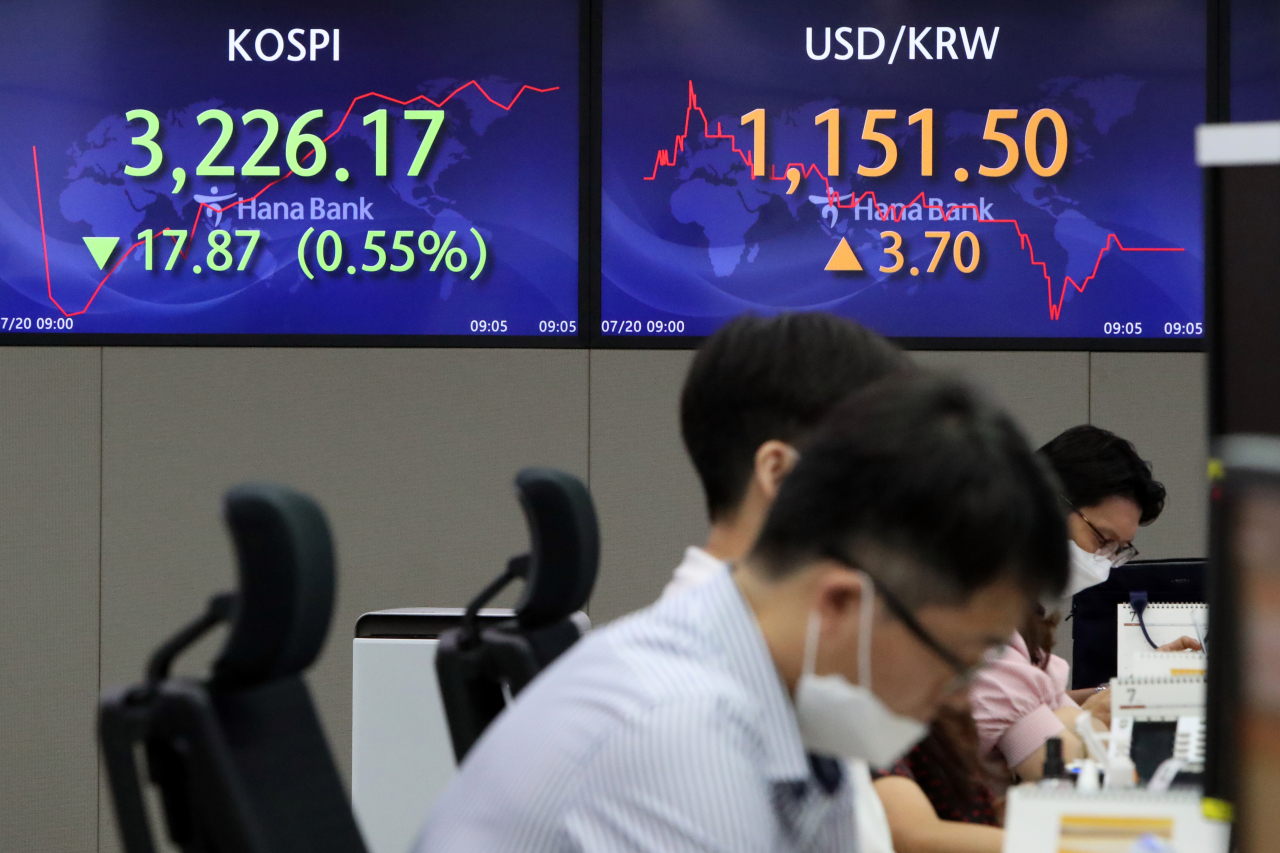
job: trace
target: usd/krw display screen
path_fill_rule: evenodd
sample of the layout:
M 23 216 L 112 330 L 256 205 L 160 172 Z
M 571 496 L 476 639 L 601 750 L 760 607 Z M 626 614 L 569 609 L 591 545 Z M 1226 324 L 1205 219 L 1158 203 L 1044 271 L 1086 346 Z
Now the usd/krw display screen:
M 441 2 L 197 2 L 173 5 L 112 0 L 15 0 L 0 5 L 0 338 L 40 332 L 245 335 L 576 336 L 578 322 L 579 6 L 576 0 Z
M 1205 14 L 1203 2 L 1084 2 L 1077 3 L 931 2 L 882 3 L 817 0 L 799 6 L 765 0 L 604 1 L 601 332 L 605 337 L 705 335 L 742 312 L 826 310 L 861 321 L 885 334 L 904 338 L 1187 339 L 1204 335 L 1200 177 L 1193 158 L 1193 129 L 1205 111 Z

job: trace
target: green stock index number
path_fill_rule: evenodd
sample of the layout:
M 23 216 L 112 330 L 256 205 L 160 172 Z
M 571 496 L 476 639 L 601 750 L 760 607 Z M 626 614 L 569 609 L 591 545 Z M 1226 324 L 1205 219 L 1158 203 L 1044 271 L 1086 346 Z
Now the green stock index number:
M 235 260 L 231 252 L 232 234 L 223 229 L 209 231 L 208 238 L 209 249 L 204 264 L 211 270 L 219 272 L 228 270 Z M 180 257 L 184 257 L 183 250 L 189 235 L 187 230 L 165 228 L 159 235 L 172 238 L 174 242 L 164 267 L 166 271 L 173 270 Z M 261 236 L 260 230 L 235 230 L 235 238 L 248 238 L 248 243 L 241 256 L 235 271 L 243 272 L 248 269 L 252 256 Z M 136 238 L 144 244 L 145 270 L 150 271 L 154 269 L 154 241 L 156 234 L 152 228 L 139 233 Z
M 451 273 L 462 273 L 470 264 L 470 253 L 453 243 L 458 236 L 455 230 L 442 235 L 430 230 L 415 234 L 413 230 L 394 231 L 390 252 L 376 241 L 387 237 L 385 230 L 367 231 L 363 248 L 373 254 L 373 261 L 359 266 L 363 272 L 379 272 L 385 268 L 396 273 L 410 272 L 419 260 L 413 244 L 425 259 L 432 259 L 428 270 L 434 274 L 443 264 Z M 243 272 L 250 268 L 254 252 L 261 238 L 261 230 L 236 230 L 214 229 L 207 234 L 208 249 L 203 267 L 214 272 L 227 272 L 237 261 L 232 249 L 244 246 L 234 271 Z M 146 271 L 154 271 L 156 263 L 156 237 L 168 237 L 173 241 L 164 265 L 166 271 L 173 271 L 187 255 L 184 251 L 192 231 L 166 228 L 158 234 L 151 228 L 137 234 L 136 239 L 142 243 Z M 321 233 L 315 248 L 315 258 L 325 272 L 335 272 L 341 265 L 344 253 L 342 238 L 334 231 L 328 230 Z M 487 246 L 479 231 L 473 228 L 469 231 L 476 244 L 478 259 L 470 278 L 473 282 L 483 273 L 487 260 Z M 309 279 L 315 279 L 306 262 L 307 243 L 315 229 L 309 228 L 298 243 L 299 266 Z M 347 274 L 355 274 L 356 266 L 347 267 Z M 197 265 L 194 270 L 198 275 L 204 269 Z M 233 248 L 233 235 L 239 244 Z
M 324 110 L 316 109 L 304 113 L 294 122 L 286 137 L 284 151 L 286 163 L 293 174 L 306 177 L 318 174 L 327 164 L 327 151 L 324 137 L 305 131 L 308 126 L 324 117 Z M 219 131 L 218 138 L 196 168 L 196 175 L 204 177 L 228 177 L 237 174 L 236 166 L 217 162 L 232 142 L 236 132 L 236 121 L 222 109 L 208 109 L 197 115 L 198 125 L 215 124 Z M 261 108 L 243 113 L 240 122 L 245 128 L 254 123 L 265 125 L 265 135 L 238 172 L 248 177 L 277 177 L 281 175 L 280 165 L 261 165 L 279 137 L 280 122 L 276 115 Z M 150 154 L 147 163 L 140 167 L 124 165 L 125 174 L 134 177 L 145 177 L 155 174 L 164 162 L 164 152 L 156 140 L 161 127 L 157 116 L 149 110 L 135 109 L 126 113 L 127 122 L 145 121 L 146 127 L 142 134 L 131 138 L 131 143 Z M 444 111 L 440 109 L 405 109 L 404 120 L 428 122 L 421 142 L 407 173 L 409 177 L 419 177 L 444 123 Z M 388 110 L 383 108 L 366 115 L 362 124 L 374 127 L 375 174 L 380 177 L 388 175 Z
M 408 172 L 409 177 L 415 177 L 419 175 L 433 146 L 444 120 L 444 110 L 405 110 L 404 117 L 408 120 L 425 120 L 429 123 L 420 145 Z M 375 129 L 375 175 L 380 176 L 387 176 L 387 136 L 388 112 L 385 107 L 365 116 L 363 122 L 365 126 L 373 124 Z

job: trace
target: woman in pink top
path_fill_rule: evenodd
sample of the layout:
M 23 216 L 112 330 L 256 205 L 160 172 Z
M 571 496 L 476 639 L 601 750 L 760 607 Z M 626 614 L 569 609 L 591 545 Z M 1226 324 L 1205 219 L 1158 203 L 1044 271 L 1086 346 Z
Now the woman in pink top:
M 983 755 L 997 754 L 1021 779 L 1038 779 L 1042 775 L 1046 741 L 1052 737 L 1062 737 L 1066 759 L 1083 756 L 1080 742 L 1074 733 L 1076 719 L 1083 709 L 1068 691 L 1069 663 L 1053 654 L 1040 642 L 1030 647 L 1023 635 L 1037 629 L 1042 631 L 1047 620 L 1041 609 L 1030 617 L 1023 631 L 1013 635 L 1009 645 L 995 662 L 978 676 L 970 690 L 970 699 L 979 737 L 979 747 Z M 1109 696 L 1107 691 L 1087 690 L 1082 698 L 1087 709 L 1101 721 L 1109 721 Z
M 1085 756 L 1084 746 L 1075 733 L 1075 720 L 1084 709 L 1091 712 L 1100 726 L 1109 725 L 1110 697 L 1105 687 L 1068 691 L 1069 663 L 1050 652 L 1058 614 L 1048 618 L 1040 607 L 996 661 L 978 676 L 969 694 L 984 756 L 996 752 L 1023 781 L 1042 778 L 1047 739 L 1061 737 L 1066 761 Z M 1151 476 L 1151 464 L 1141 459 L 1131 443 L 1099 427 L 1081 426 L 1069 429 L 1039 450 L 1058 475 L 1068 522 L 1071 574 L 1067 596 L 1107 580 L 1110 570 L 1129 561 L 1138 553 L 1132 542 L 1139 527 L 1153 522 L 1164 508 L 1165 488 Z M 1201 644 L 1185 636 L 1163 650 L 1199 649 Z

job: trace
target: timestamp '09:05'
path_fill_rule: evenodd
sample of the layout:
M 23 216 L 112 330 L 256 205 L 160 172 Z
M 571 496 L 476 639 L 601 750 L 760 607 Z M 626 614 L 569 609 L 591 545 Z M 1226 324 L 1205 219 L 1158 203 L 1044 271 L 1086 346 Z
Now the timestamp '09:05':
M 1108 321 L 1103 324 L 1103 330 L 1104 334 L 1109 336 L 1116 335 L 1143 335 L 1143 326 L 1141 322 L 1112 322 Z
M 601 324 L 601 334 L 683 334 L 685 330 L 685 324 L 683 320 L 672 320 L 668 321 L 654 320 L 645 321 L 635 320 L 603 320 Z
M 1202 336 L 1204 332 L 1204 322 L 1167 322 L 1163 324 L 1163 333 L 1168 336 Z M 1139 321 L 1114 322 L 1108 321 L 1103 324 L 1103 333 L 1108 336 L 1121 335 L 1144 335 L 1143 323 Z

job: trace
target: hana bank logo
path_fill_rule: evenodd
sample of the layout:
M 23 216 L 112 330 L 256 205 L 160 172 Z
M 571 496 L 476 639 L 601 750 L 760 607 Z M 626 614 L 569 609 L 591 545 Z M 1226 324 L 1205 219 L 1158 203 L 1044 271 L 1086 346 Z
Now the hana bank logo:
M 971 35 L 968 28 L 943 26 L 919 28 L 902 25 L 898 31 L 887 61 L 891 65 L 897 59 L 905 37 L 907 44 L 906 59 L 915 60 L 919 57 L 927 60 L 960 59 L 958 48 L 969 61 L 980 56 L 991 61 L 995 52 L 1000 27 L 994 27 L 989 39 L 984 27 L 977 27 Z M 851 41 L 855 28 L 846 26 L 837 28 L 825 27 L 817 39 L 822 41 L 821 53 L 815 47 L 815 28 L 806 26 L 806 52 L 811 60 L 820 61 L 830 58 L 838 60 L 876 60 L 884 55 L 887 43 L 884 33 L 876 27 L 857 27 L 855 40 Z M 836 44 L 833 53 L 833 36 Z

